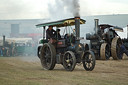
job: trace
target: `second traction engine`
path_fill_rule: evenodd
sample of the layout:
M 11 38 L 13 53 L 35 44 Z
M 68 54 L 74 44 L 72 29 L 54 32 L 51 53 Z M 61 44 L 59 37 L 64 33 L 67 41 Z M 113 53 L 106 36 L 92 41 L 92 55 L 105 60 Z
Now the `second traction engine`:
M 117 31 L 122 31 L 123 29 L 119 27 L 110 25 L 108 24 L 100 24 L 99 26 L 99 19 L 95 19 L 95 25 L 94 29 L 95 33 L 93 34 L 89 34 L 91 33 L 86 34 L 86 39 L 89 40 L 90 40 L 90 47 L 95 54 L 97 60 L 98 59 L 105 60 L 110 58 L 110 56 L 112 56 L 114 60 L 115 59 L 120 59 L 122 58 L 119 54 L 121 42 L 121 40 L 116 32 Z

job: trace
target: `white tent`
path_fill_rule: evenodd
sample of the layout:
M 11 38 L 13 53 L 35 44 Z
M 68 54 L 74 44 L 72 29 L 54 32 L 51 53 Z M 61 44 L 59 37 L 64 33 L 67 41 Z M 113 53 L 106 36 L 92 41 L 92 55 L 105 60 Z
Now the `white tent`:
M 117 34 L 122 38 L 127 38 L 127 27 L 125 27 L 124 29 L 123 27 L 123 32 L 121 32 L 117 31 Z

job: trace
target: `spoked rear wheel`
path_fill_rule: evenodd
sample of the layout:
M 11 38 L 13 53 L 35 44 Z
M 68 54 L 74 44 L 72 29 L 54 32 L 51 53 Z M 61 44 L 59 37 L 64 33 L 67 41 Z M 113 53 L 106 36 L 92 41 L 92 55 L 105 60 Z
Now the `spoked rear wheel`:
M 73 52 L 72 51 L 68 51 L 64 54 L 63 59 L 63 64 L 64 68 L 68 71 L 73 71 L 75 67 L 76 63 L 76 58 Z
M 46 43 L 46 45 L 45 43 L 41 49 L 40 57 L 41 63 L 44 69 L 51 70 L 53 70 L 55 66 L 55 61 L 56 57 L 54 56 L 56 56 L 56 52 L 55 48 L 52 44 L 48 43 Z
M 87 51 L 89 52 L 85 52 L 83 58 L 82 62 L 83 64 L 84 69 L 88 71 L 92 71 L 94 69 L 95 65 L 95 57 L 93 52 L 91 51 Z

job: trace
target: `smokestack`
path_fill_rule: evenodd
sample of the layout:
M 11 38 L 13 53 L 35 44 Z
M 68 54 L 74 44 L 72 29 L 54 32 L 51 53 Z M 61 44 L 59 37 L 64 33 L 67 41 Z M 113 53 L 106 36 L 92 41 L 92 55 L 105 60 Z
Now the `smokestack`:
M 75 17 L 75 24 L 76 36 L 77 43 L 81 42 L 80 41 L 79 38 L 80 40 L 80 17 Z
M 127 26 L 127 40 L 128 38 L 128 24 Z
M 5 35 L 3 35 L 3 47 L 5 47 Z
M 94 19 L 95 23 L 95 29 L 94 27 L 95 33 L 96 35 L 98 31 L 99 19 Z

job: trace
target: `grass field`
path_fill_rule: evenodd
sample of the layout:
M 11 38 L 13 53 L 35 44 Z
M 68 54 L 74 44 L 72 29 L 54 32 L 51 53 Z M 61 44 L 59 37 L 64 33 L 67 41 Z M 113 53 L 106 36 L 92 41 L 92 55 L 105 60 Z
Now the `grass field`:
M 0 85 L 128 85 L 128 58 L 127 58 L 123 60 L 119 60 L 115 61 L 116 60 L 101 61 L 97 60 L 96 63 L 95 69 L 92 71 L 91 72 L 87 71 L 84 70 L 82 65 L 76 66 L 75 70 L 71 72 L 65 71 L 65 70 L 62 65 L 56 65 L 55 69 L 50 71 L 46 70 L 43 69 L 40 63 L 40 60 L 36 57 L 0 57 Z

